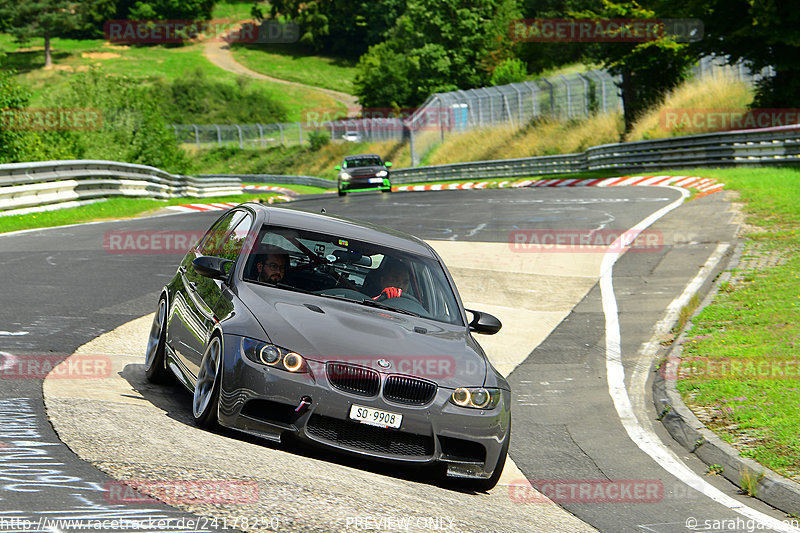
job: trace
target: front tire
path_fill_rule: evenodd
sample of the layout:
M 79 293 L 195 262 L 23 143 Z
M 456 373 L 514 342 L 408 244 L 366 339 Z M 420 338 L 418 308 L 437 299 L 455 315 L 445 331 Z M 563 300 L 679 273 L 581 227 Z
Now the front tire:
M 346 196 L 346 192 L 341 190 L 338 191 L 338 196 L 341 197 L 342 197 Z
M 152 324 L 145 356 L 145 373 L 148 380 L 153 383 L 162 384 L 170 381 L 170 373 L 166 367 L 165 352 L 166 330 L 167 303 L 165 298 L 161 298 Z
M 219 393 L 221 384 L 222 352 L 222 344 L 220 338 L 215 335 L 211 339 L 202 358 L 194 390 L 192 406 L 195 423 L 201 428 L 212 429 L 217 426 L 218 416 Z

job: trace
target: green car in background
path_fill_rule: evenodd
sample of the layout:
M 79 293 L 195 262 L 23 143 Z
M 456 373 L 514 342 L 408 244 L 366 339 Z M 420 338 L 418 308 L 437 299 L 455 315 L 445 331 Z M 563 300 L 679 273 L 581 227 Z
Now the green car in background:
M 349 192 L 376 190 L 383 192 L 391 192 L 391 186 L 389 172 L 390 162 L 383 162 L 380 156 L 376 154 L 360 154 L 362 155 L 345 156 L 342 165 L 338 165 L 334 168 L 339 171 L 338 178 L 338 196 L 344 196 Z

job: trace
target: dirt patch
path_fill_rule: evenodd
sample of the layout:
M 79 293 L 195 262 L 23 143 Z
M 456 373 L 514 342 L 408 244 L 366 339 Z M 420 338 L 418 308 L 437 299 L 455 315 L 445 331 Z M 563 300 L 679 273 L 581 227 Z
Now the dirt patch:
M 112 52 L 84 52 L 80 54 L 82 58 L 99 59 L 110 59 L 119 58 L 120 54 Z
M 103 46 L 104 48 L 108 48 L 114 50 L 127 50 L 131 47 L 128 45 L 121 45 L 113 44 L 110 42 L 104 42 Z

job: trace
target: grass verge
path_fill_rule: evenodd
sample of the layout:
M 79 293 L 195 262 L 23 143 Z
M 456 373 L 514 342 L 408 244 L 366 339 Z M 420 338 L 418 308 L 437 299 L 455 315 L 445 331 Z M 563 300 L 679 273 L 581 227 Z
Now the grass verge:
M 51 39 L 54 66 L 44 70 L 44 54 L 41 39 L 32 39 L 30 45 L 22 48 L 9 34 L 0 34 L 0 47 L 6 55 L 0 57 L 0 69 L 16 69 L 18 81 L 32 92 L 31 106 L 41 106 L 47 94 L 60 85 L 66 84 L 73 73 L 96 68 L 105 75 L 125 75 L 142 79 L 146 83 L 150 80 L 159 78 L 169 82 L 191 71 L 200 70 L 211 80 L 235 84 L 238 76 L 214 65 L 204 56 L 205 44 L 201 42 L 182 46 L 166 45 L 131 46 L 125 45 L 114 45 L 99 39 L 80 40 L 56 38 Z M 340 111 L 345 107 L 330 96 L 315 90 L 262 80 L 251 80 L 252 89 L 282 102 L 287 109 L 289 121 L 305 121 L 309 110 L 329 109 Z
M 231 48 L 232 53 L 237 62 L 258 73 L 281 79 L 334 90 L 353 95 L 353 80 L 356 71 L 354 62 L 339 58 L 333 58 L 316 55 L 312 51 L 295 44 L 234 44 Z M 323 118 L 320 120 L 328 120 L 331 118 Z
M 130 218 L 154 212 L 166 206 L 194 203 L 243 202 L 276 196 L 272 192 L 263 194 L 248 194 L 203 198 L 174 198 L 166 200 L 159 200 L 144 198 L 113 197 L 106 200 L 83 206 L 52 211 L 14 216 L 0 216 L 0 233 L 29 229 L 42 228 L 111 219 Z
M 720 284 L 720 290 L 711 304 L 694 317 L 683 350 L 677 386 L 687 404 L 706 425 L 746 456 L 787 477 L 800 481 L 800 419 L 796 414 L 800 401 L 800 256 L 797 252 L 800 248 L 800 170 L 785 168 L 757 168 L 759 169 L 693 170 L 692 174 L 718 178 L 739 194 L 746 220 L 745 251 L 737 269 L 732 271 L 730 281 Z

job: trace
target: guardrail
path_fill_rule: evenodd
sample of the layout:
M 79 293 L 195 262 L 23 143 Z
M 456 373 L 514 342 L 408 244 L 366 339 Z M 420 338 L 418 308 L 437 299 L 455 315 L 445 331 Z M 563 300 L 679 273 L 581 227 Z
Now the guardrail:
M 198 177 L 206 179 L 211 178 L 216 178 L 220 179 L 229 178 L 234 178 L 242 181 L 262 183 L 300 185 L 304 185 L 325 188 L 331 188 L 336 186 L 336 181 L 318 177 L 297 175 L 259 174 L 199 174 Z
M 783 165 L 800 164 L 800 127 L 794 126 L 696 135 L 663 139 L 603 145 L 590 148 L 582 153 L 504 160 L 483 161 L 392 170 L 392 183 L 398 184 L 416 182 L 463 179 L 473 180 L 478 179 L 576 173 L 597 170 L 617 170 L 621 172 L 653 171 L 660 169 L 711 166 Z
M 0 165 L 0 215 L 19 214 L 41 210 L 45 207 L 55 208 L 63 205 L 73 205 L 109 196 L 149 197 L 162 199 L 182 196 L 203 197 L 241 194 L 241 180 L 229 177 L 204 178 L 171 174 L 162 170 L 149 166 L 97 160 L 71 160 L 5 164 Z

